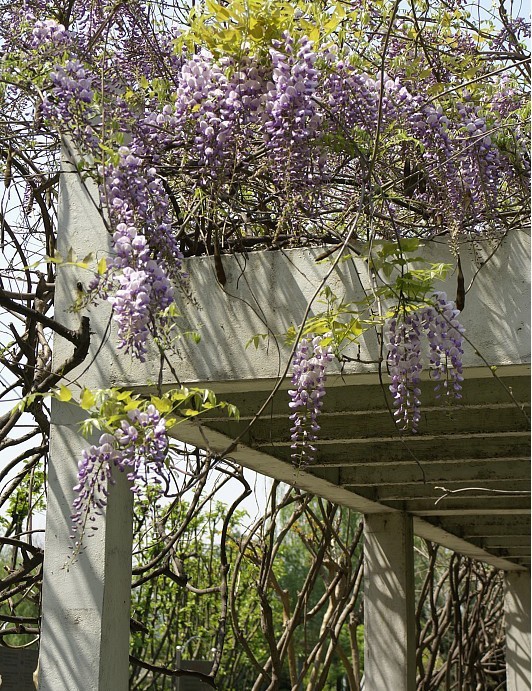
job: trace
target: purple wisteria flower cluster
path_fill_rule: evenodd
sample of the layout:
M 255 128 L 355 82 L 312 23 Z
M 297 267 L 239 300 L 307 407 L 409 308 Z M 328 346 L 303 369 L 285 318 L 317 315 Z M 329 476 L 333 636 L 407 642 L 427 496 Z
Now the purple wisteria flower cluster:
M 32 48 L 38 48 L 43 44 L 51 42 L 57 44 L 63 44 L 68 42 L 69 38 L 69 34 L 64 25 L 53 19 L 47 19 L 43 21 L 39 20 L 35 22 L 34 26 L 31 33 L 32 37 L 31 44 Z
M 50 80 L 53 87 L 50 93 L 46 93 L 38 108 L 39 118 L 55 122 L 61 131 L 68 131 L 76 142 L 79 147 L 94 154 L 98 151 L 99 141 L 94 130 L 92 123 L 97 114 L 93 104 L 94 96 L 93 84 L 96 78 L 82 64 L 78 59 L 71 59 L 62 64 L 56 63 L 50 73 Z
M 196 160 L 195 164 L 202 168 L 202 181 L 216 179 L 225 171 L 226 176 L 231 174 L 238 148 L 251 133 L 248 127 L 258 122 L 262 95 L 264 88 L 260 68 L 245 58 L 237 67 L 231 57 L 225 57 L 216 62 L 209 51 L 201 50 L 198 54 L 185 61 L 180 71 L 174 110 L 169 124 L 180 142 Z
M 272 70 L 272 80 L 268 85 L 264 100 L 265 106 L 265 117 L 264 126 L 266 145 L 273 158 L 275 173 L 284 176 L 288 166 L 292 178 L 303 174 L 307 170 L 311 180 L 313 178 L 312 165 L 313 154 L 311 146 L 321 132 L 323 118 L 314 99 L 319 83 L 319 72 L 315 66 L 317 55 L 312 42 L 305 36 L 300 39 L 297 46 L 293 37 L 285 30 L 282 41 L 276 41 L 270 51 Z
M 113 307 L 113 316 L 118 325 L 119 346 L 144 361 L 150 328 L 154 323 L 160 327 L 165 325 L 165 311 L 174 301 L 174 287 L 172 281 L 184 278 L 182 270 L 182 256 L 172 231 L 172 221 L 168 196 L 155 168 L 145 166 L 142 155 L 142 146 L 123 147 L 119 149 L 119 164 L 105 169 L 105 175 L 107 183 L 102 191 L 110 208 L 110 213 L 116 229 L 113 235 L 113 247 L 115 254 L 107 263 L 107 271 L 91 283 L 90 290 L 108 299 Z
M 352 155 L 354 150 L 362 153 L 373 142 L 380 114 L 381 138 L 401 132 L 397 145 L 391 146 L 383 164 L 388 171 L 404 164 L 404 156 L 413 155 L 421 184 L 408 185 L 410 195 L 427 207 L 428 213 L 455 233 L 463 231 L 464 221 L 492 221 L 496 192 L 512 178 L 512 166 L 506 153 L 492 141 L 490 130 L 499 131 L 501 112 L 513 113 L 504 103 L 516 96 L 493 93 L 493 104 L 499 99 L 497 111 L 481 103 L 470 103 L 471 95 L 465 91 L 457 97 L 454 110 L 427 100 L 425 94 L 414 91 L 412 81 L 402 74 L 366 74 L 345 54 L 327 47 L 319 51 L 309 38 L 285 31 L 258 55 L 217 56 L 203 48 L 191 56 L 186 50 L 170 59 L 172 88 L 165 101 L 145 94 L 144 117 L 137 116 L 125 97 L 117 95 L 111 108 L 107 103 L 106 119 L 115 118 L 131 137 L 130 153 L 105 172 L 102 199 L 105 204 L 120 202 L 114 186 L 106 183 L 130 172 L 135 178 L 127 209 L 136 209 L 141 223 L 147 202 L 153 210 L 160 208 L 162 232 L 146 233 L 150 250 L 158 251 L 153 242 L 161 236 L 168 245 L 172 216 L 168 192 L 156 172 L 180 160 L 180 170 L 193 186 L 209 192 L 263 176 L 283 199 L 291 192 L 306 203 L 327 202 L 327 185 L 344 166 L 345 180 L 363 175 L 362 157 Z M 43 114 L 65 127 L 70 121 L 94 157 L 102 155 L 90 121 L 96 114 L 92 83 L 99 78 L 73 57 L 62 65 L 56 63 L 51 72 L 51 94 L 44 90 Z M 42 48 L 61 29 L 37 19 L 33 26 Z M 392 216 L 402 208 L 390 200 L 385 207 Z M 119 95 L 124 87 L 112 80 L 112 86 Z M 116 223 L 132 224 L 117 213 Z M 141 68 L 152 77 L 150 64 Z M 174 262 L 168 261 L 164 270 L 171 270 Z M 128 186 L 119 185 L 122 197 Z M 313 217 L 310 207 L 305 215 Z
M 492 40 L 490 46 L 492 50 L 502 50 L 506 45 L 511 52 L 515 47 L 515 41 L 524 43 L 530 40 L 531 30 L 531 22 L 523 17 L 516 17 L 508 20 L 506 24 Z
M 67 105 L 72 101 L 84 103 L 90 103 L 93 98 L 92 82 L 93 78 L 83 67 L 79 60 L 70 60 L 65 63 L 64 67 L 60 65 L 56 66 L 55 70 L 50 73 L 50 77 L 54 87 L 53 93 L 57 98 L 58 102 Z
M 166 421 L 151 403 L 145 410 L 134 409 L 129 411 L 114 434 L 105 433 L 100 436 L 98 444 L 93 445 L 83 451 L 78 466 L 78 483 L 74 489 L 77 494 L 73 506 L 74 511 L 72 515 L 73 539 L 81 539 L 88 525 L 92 526 L 106 505 L 110 485 L 114 484 L 111 468 L 116 467 L 122 472 L 126 472 L 128 479 L 133 483 L 132 491 L 137 494 L 141 494 L 147 485 L 159 484 L 164 476 L 164 464 L 169 444 L 166 427 Z
M 319 426 L 317 421 L 323 404 L 323 398 L 325 394 L 326 366 L 333 360 L 333 351 L 331 345 L 322 345 L 323 340 L 330 337 L 330 333 L 323 336 L 309 336 L 301 339 L 294 354 L 292 365 L 292 377 L 291 382 L 294 388 L 288 391 L 291 400 L 288 406 L 294 411 L 289 418 L 292 422 L 291 435 L 293 453 L 291 455 L 294 463 L 299 467 L 312 463 L 315 459 L 316 449 L 313 443 L 318 437 Z
M 429 363 L 428 370 L 430 378 L 436 381 L 437 396 L 439 396 L 442 388 L 448 396 L 460 399 L 463 378 L 462 371 L 463 339 L 464 328 L 457 319 L 459 312 L 443 291 L 433 294 L 434 303 L 408 312 L 401 319 L 397 316 L 390 319 L 387 326 L 386 339 L 388 352 L 387 361 L 391 382 L 389 387 L 392 394 L 396 421 L 401 429 L 417 432 L 421 417 L 421 373 L 424 368 L 423 353 L 423 336 L 427 338 L 429 349 Z
M 499 184 L 500 161 L 497 149 L 493 145 L 485 118 L 480 114 L 478 106 L 466 103 L 458 103 L 458 111 L 463 122 L 465 131 L 465 145 L 470 149 L 472 154 L 465 159 L 462 168 L 462 178 L 471 196 L 471 201 L 479 221 L 485 212 L 496 209 Z

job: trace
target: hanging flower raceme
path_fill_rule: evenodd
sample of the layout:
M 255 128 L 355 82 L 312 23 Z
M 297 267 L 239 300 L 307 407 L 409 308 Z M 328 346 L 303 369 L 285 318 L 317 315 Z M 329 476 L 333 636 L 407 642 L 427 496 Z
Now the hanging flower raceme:
M 442 386 L 447 395 L 459 399 L 461 395 L 463 376 L 462 356 L 463 352 L 463 335 L 465 330 L 457 318 L 460 312 L 456 308 L 453 300 L 448 300 L 444 291 L 434 292 L 435 303 L 434 307 L 427 307 L 423 312 L 423 325 L 428 338 L 430 349 L 430 368 L 429 373 L 432 379 L 438 382 L 435 388 L 439 396 Z
M 321 130 L 322 116 L 319 112 L 313 97 L 318 87 L 319 73 L 315 66 L 318 55 L 313 48 L 313 42 L 303 36 L 296 45 L 292 36 L 285 30 L 282 41 L 276 41 L 270 51 L 272 69 L 272 81 L 264 98 L 265 108 L 264 136 L 267 148 L 272 156 L 274 175 L 286 174 L 286 164 L 289 160 L 291 179 L 300 175 L 309 175 L 308 169 L 312 159 L 311 142 L 316 147 L 315 141 Z
M 389 321 L 387 335 L 388 365 L 391 382 L 389 387 L 394 400 L 396 422 L 406 429 L 411 426 L 412 431 L 416 431 L 420 420 L 421 391 L 420 386 L 420 377 L 422 368 L 421 355 L 421 328 L 419 313 L 412 313 L 400 321 L 397 317 Z
M 106 505 L 110 485 L 115 484 L 111 474 L 113 466 L 126 473 L 128 478 L 133 484 L 132 491 L 137 494 L 142 493 L 144 487 L 159 483 L 164 475 L 164 462 L 169 446 L 165 419 L 151 403 L 144 410 L 134 409 L 129 411 L 114 433 L 105 433 L 100 436 L 98 444 L 93 445 L 83 451 L 78 467 L 78 483 L 74 489 L 77 495 L 73 505 L 74 511 L 72 515 L 73 539 L 79 538 L 76 547 L 81 546 L 81 540 L 88 526 L 94 523 Z
M 113 307 L 113 316 L 118 326 L 119 347 L 134 354 L 141 362 L 145 360 L 148 338 L 151 326 L 166 327 L 166 311 L 174 301 L 174 287 L 171 280 L 182 281 L 185 277 L 181 264 L 182 256 L 172 230 L 169 198 L 155 168 L 144 166 L 141 156 L 144 152 L 140 148 L 119 147 L 119 165 L 107 167 L 106 174 L 107 185 L 102 186 L 102 198 L 106 200 L 116 229 L 113 235 L 113 249 L 116 255 L 107 261 L 107 271 L 94 279 L 89 288 L 92 292 L 108 300 Z
M 460 399 L 463 377 L 463 368 L 462 364 L 464 328 L 457 319 L 459 312 L 452 301 L 448 300 L 445 292 L 434 292 L 434 304 L 408 313 L 404 318 L 395 317 L 389 320 L 386 335 L 388 352 L 387 361 L 391 382 L 389 388 L 392 394 L 396 420 L 401 429 L 416 432 L 421 418 L 421 373 L 424 367 L 422 352 L 422 336 L 426 336 L 429 346 L 429 377 L 437 382 L 435 388 L 438 398 L 442 387 L 448 396 Z
M 480 115 L 478 107 L 470 104 L 458 103 L 458 111 L 464 125 L 464 144 L 469 156 L 462 156 L 462 178 L 465 186 L 469 193 L 471 202 L 476 215 L 479 220 L 485 215 L 489 215 L 497 206 L 497 201 L 500 183 L 499 178 L 499 171 L 501 167 L 498 152 L 491 139 L 485 118 Z
M 326 335 L 304 338 L 299 342 L 292 363 L 293 373 L 291 383 L 295 387 L 288 392 L 291 399 L 289 406 L 294 411 L 289 419 L 294 423 L 291 429 L 292 450 L 292 457 L 295 463 L 300 466 L 312 463 L 315 459 L 316 449 L 312 442 L 318 438 L 317 433 L 320 428 L 317 422 L 323 403 L 323 398 L 325 394 L 326 370 L 327 363 L 332 362 L 333 352 L 330 345 L 322 345 L 322 340 L 330 338 L 330 334 Z

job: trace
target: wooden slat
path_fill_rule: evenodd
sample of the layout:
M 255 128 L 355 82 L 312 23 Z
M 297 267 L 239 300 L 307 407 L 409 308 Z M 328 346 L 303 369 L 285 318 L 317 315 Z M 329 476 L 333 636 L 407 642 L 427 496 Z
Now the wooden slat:
M 362 486 L 367 485 L 381 487 L 388 485 L 416 483 L 447 484 L 453 486 L 457 483 L 470 482 L 494 482 L 508 480 L 521 483 L 513 489 L 529 488 L 530 470 L 530 457 L 511 458 L 462 459 L 458 461 L 449 461 L 445 463 L 440 463 L 433 461 L 428 463 L 422 462 L 421 467 L 415 463 L 405 464 L 391 468 L 385 465 L 380 465 L 334 469 L 316 469 L 316 473 L 324 476 L 328 473 L 337 472 L 334 480 L 332 474 L 328 476 L 331 480 L 356 491 L 355 486 Z
M 424 462 L 441 461 L 447 460 L 455 462 L 462 458 L 480 459 L 512 456 L 519 457 L 526 457 L 530 455 L 530 441 L 529 434 L 524 432 L 509 432 L 494 434 L 480 434 L 422 435 L 405 437 L 400 443 L 395 437 L 376 440 L 346 439 L 316 442 L 317 458 L 314 466 L 350 466 L 369 464 L 411 463 L 417 459 Z M 262 444 L 255 446 L 260 450 L 290 462 L 291 453 L 290 442 L 271 444 Z
M 420 435 L 433 434 L 440 435 L 448 433 L 457 434 L 487 433 L 491 434 L 510 431 L 528 431 L 530 425 L 525 413 L 530 413 L 530 407 L 526 405 L 522 411 L 512 404 L 502 404 L 489 406 L 461 406 L 441 408 L 424 408 L 419 429 Z M 363 412 L 323 413 L 319 420 L 320 427 L 319 440 L 355 439 L 397 437 L 401 436 L 394 419 L 387 410 Z M 256 423 L 251 432 L 252 445 L 274 442 L 288 442 L 290 435 L 290 423 L 286 410 L 283 416 L 265 417 Z M 241 420 L 244 427 L 246 420 Z
M 385 398 L 391 404 L 391 398 L 387 389 L 388 383 L 384 376 L 385 384 L 384 390 L 378 385 L 355 385 L 342 383 L 341 378 L 328 380 L 323 412 L 328 413 L 362 411 L 386 411 Z M 494 377 L 471 379 L 465 379 L 460 405 L 477 405 L 512 404 L 508 389 L 518 403 L 530 404 L 530 381 L 528 377 L 501 377 L 500 381 Z M 243 416 L 255 414 L 267 398 L 275 382 L 265 384 L 270 387 L 257 391 L 221 393 L 218 398 L 228 400 L 236 405 Z M 287 380 L 268 406 L 264 416 L 286 416 L 289 399 L 287 389 L 292 388 Z M 425 409 L 435 406 L 442 407 L 442 398 L 437 398 L 431 385 L 424 382 L 422 386 L 422 402 Z M 222 412 L 218 415 L 222 418 L 226 416 Z M 454 402 L 448 407 L 452 411 Z
M 401 484 L 382 487 L 370 486 L 349 486 L 348 488 L 356 493 L 378 502 L 385 502 L 418 499 L 432 499 L 436 501 L 446 494 L 443 489 L 430 484 L 417 483 L 407 485 Z M 456 497 L 478 498 L 482 499 L 488 496 L 505 497 L 510 498 L 530 496 L 530 492 L 524 488 L 522 492 L 516 489 L 516 482 L 511 480 L 482 481 L 482 486 L 473 487 L 471 483 L 453 483 L 445 482 L 445 489 L 455 491 L 451 496 Z M 494 490 L 493 495 L 485 490 Z M 459 493 L 455 492 L 460 489 L 465 490 Z M 507 489 L 508 495 L 502 494 Z
M 491 516 L 484 516 L 473 522 L 464 522 L 461 517 L 448 517 L 437 522 L 443 529 L 459 534 L 466 539 L 478 537 L 497 536 L 511 536 L 517 534 L 521 534 L 530 535 L 531 525 L 531 515 L 515 515 L 510 517 L 497 515 Z
M 487 549 L 513 547 L 524 547 L 528 548 L 528 553 L 530 553 L 530 539 L 528 535 L 513 535 L 509 536 L 489 537 L 484 538 L 472 539 L 470 538 L 472 542 Z
M 464 525 L 474 521 L 478 516 L 491 515 L 500 515 L 510 516 L 526 514 L 530 513 L 530 499 L 512 498 L 511 500 L 491 498 L 487 499 L 473 499 L 469 501 L 463 499 L 449 499 L 447 503 L 441 503 L 436 506 L 429 500 L 416 500 L 400 502 L 385 502 L 391 507 L 412 513 L 419 516 L 428 517 L 462 516 Z

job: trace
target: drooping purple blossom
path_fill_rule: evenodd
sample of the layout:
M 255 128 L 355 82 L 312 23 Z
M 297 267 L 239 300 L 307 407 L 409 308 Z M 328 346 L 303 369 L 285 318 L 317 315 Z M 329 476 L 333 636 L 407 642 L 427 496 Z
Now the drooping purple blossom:
M 105 508 L 110 487 L 114 482 L 111 468 L 116 467 L 122 472 L 126 472 L 128 478 L 132 483 L 132 491 L 140 495 L 148 484 L 160 483 L 165 474 L 164 462 L 169 444 L 166 427 L 166 422 L 153 405 L 148 405 L 145 410 L 134 409 L 129 411 L 114 433 L 105 433 L 101 435 L 98 442 L 82 452 L 82 458 L 78 464 L 78 483 L 74 488 L 76 495 L 73 505 L 72 523 L 73 529 L 73 539 L 82 537 L 88 527 L 92 525 Z
M 78 146 L 88 152 L 97 151 L 98 141 L 92 124 L 97 112 L 93 105 L 94 93 L 93 84 L 94 78 L 78 59 L 71 59 L 62 64 L 56 64 L 50 74 L 50 80 L 53 87 L 50 93 L 46 93 L 39 107 L 40 115 L 44 118 L 55 122 L 61 131 L 70 131 Z
M 513 17 L 507 19 L 506 24 L 490 42 L 491 49 L 497 51 L 504 49 L 506 46 L 509 51 L 515 50 L 515 42 L 524 42 L 531 39 L 531 22 L 523 17 Z
M 296 43 L 293 37 L 285 30 L 282 41 L 275 42 L 270 51 L 272 70 L 272 80 L 268 86 L 264 101 L 265 105 L 264 128 L 266 145 L 273 158 L 275 176 L 281 175 L 281 182 L 286 184 L 286 164 L 288 159 L 291 179 L 304 175 L 312 177 L 312 162 L 318 152 L 311 152 L 312 142 L 316 151 L 315 140 L 321 129 L 323 117 L 314 99 L 319 83 L 319 72 L 315 65 L 318 55 L 313 49 L 313 44 L 307 37 L 303 37 Z
M 487 127 L 486 119 L 481 115 L 477 106 L 465 103 L 458 103 L 458 111 L 463 123 L 464 133 L 464 152 L 461 158 L 461 176 L 465 187 L 471 199 L 472 209 L 478 219 L 482 220 L 485 216 L 489 217 L 497 205 L 500 164 L 498 152 L 493 143 Z
M 434 293 L 435 304 L 426 308 L 422 311 L 422 319 L 423 327 L 428 339 L 430 348 L 430 363 L 429 376 L 437 382 L 435 391 L 440 392 L 440 385 L 444 388 L 446 395 L 459 399 L 461 395 L 463 376 L 463 368 L 462 361 L 464 328 L 457 318 L 460 313 L 456 308 L 454 302 L 448 299 L 444 291 Z
M 435 389 L 439 397 L 442 386 L 447 395 L 460 399 L 463 377 L 463 367 L 462 362 L 464 329 L 457 318 L 459 313 L 452 301 L 448 300 L 444 292 L 439 291 L 433 294 L 434 303 L 409 312 L 403 317 L 396 316 L 389 320 L 387 326 L 386 339 L 388 352 L 387 359 L 388 369 L 391 380 L 389 388 L 393 398 L 394 414 L 397 423 L 401 429 L 417 432 L 421 417 L 421 373 L 426 366 L 423 356 L 423 335 L 427 339 L 429 347 L 428 373 L 430 378 L 436 382 Z
M 325 394 L 326 370 L 327 364 L 332 361 L 333 351 L 330 345 L 322 345 L 322 340 L 328 336 L 310 336 L 300 339 L 295 352 L 292 364 L 292 377 L 291 382 L 294 388 L 288 391 L 291 400 L 288 406 L 294 411 L 289 417 L 293 424 L 291 429 L 292 451 L 292 460 L 299 466 L 311 463 L 315 460 L 316 448 L 313 443 L 318 437 L 319 426 L 317 421 L 323 404 L 323 398 Z
M 31 44 L 32 48 L 39 48 L 42 44 L 51 43 L 58 45 L 67 43 L 69 40 L 69 32 L 66 30 L 64 25 L 53 19 L 47 19 L 43 21 L 40 20 L 36 21 L 31 32 L 32 36 Z
M 107 203 L 116 228 L 113 238 L 114 257 L 108 261 L 106 273 L 91 284 L 90 289 L 106 298 L 113 307 L 113 316 L 118 326 L 119 347 L 133 353 L 142 361 L 145 357 L 150 327 L 155 324 L 162 328 L 166 321 L 165 313 L 174 300 L 174 288 L 172 280 L 179 281 L 183 279 L 182 256 L 172 231 L 172 221 L 168 196 L 155 168 L 145 166 L 141 148 L 120 147 L 120 157 L 118 165 L 108 167 L 106 171 L 106 182 L 103 186 L 102 195 Z
M 387 341 L 388 355 L 387 359 L 389 374 L 391 378 L 390 391 L 392 395 L 396 422 L 402 429 L 407 429 L 409 425 L 415 433 L 421 418 L 421 372 L 423 368 L 421 357 L 421 325 L 419 313 L 411 312 L 401 320 L 396 317 L 392 318 L 388 324 Z

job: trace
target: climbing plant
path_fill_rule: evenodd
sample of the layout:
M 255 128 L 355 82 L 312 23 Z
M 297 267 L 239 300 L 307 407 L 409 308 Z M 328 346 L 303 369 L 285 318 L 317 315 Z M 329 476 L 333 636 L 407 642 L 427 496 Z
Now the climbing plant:
M 0 357 L 3 373 L 0 449 L 13 454 L 1 472 L 0 504 L 13 519 L 6 522 L 13 535 L 33 534 L 32 515 L 44 503 L 43 460 L 48 452 L 50 395 L 88 412 L 86 430 L 102 434 L 80 459 L 78 493 L 73 512 L 73 555 L 81 548 L 91 517 L 105 508 L 110 467 L 128 468 L 135 492 L 155 503 L 151 480 L 157 476 L 163 495 L 181 452 L 170 444 L 168 426 L 216 407 L 235 417 L 239 411 L 207 390 L 178 388 L 147 398 L 129 391 L 80 389 L 68 375 L 86 360 L 91 339 L 89 310 L 102 301 L 109 303 L 117 330 L 119 353 L 145 361 L 150 344 L 167 353 L 185 336 L 175 302 L 176 294 L 189 291 L 185 259 L 204 254 L 211 256 L 219 284 L 226 284 L 222 254 L 268 248 L 321 246 L 333 265 L 355 255 L 365 261 L 374 286 L 363 302 L 341 301 L 326 284 L 320 287 L 324 305 L 286 334 L 292 348 L 291 429 L 295 464 L 312 463 L 328 362 L 370 328 L 381 338 L 397 424 L 404 432 L 416 432 L 420 422 L 420 375 L 424 368 L 445 395 L 460 397 L 464 328 L 458 316 L 466 300 L 460 263 L 460 242 L 487 239 L 495 243 L 529 219 L 529 23 L 503 2 L 493 9 L 459 0 L 320 1 L 238 0 L 186 4 L 135 0 L 95 3 L 84 0 L 2 0 L 0 82 L 3 185 L 0 224 L 0 304 L 6 313 Z M 99 212 L 111 239 L 111 255 L 60 256 L 56 250 L 56 207 L 62 143 L 81 180 L 96 185 Z M 79 330 L 66 329 L 52 310 L 57 269 L 74 265 L 86 274 L 72 308 L 80 314 Z M 454 265 L 425 265 L 418 256 L 422 243 L 446 237 L 454 257 Z M 28 585 L 43 556 L 16 543 L 13 569 Z M 52 363 L 51 336 L 55 332 L 73 344 L 73 355 L 66 363 Z M 457 296 L 445 295 L 437 282 L 454 269 L 457 275 Z
M 435 380 L 449 380 L 448 394 L 459 395 L 461 384 L 462 327 L 454 304 L 433 285 L 447 267 L 412 267 L 406 259 L 419 241 L 445 233 L 458 259 L 459 238 L 498 237 L 524 222 L 527 212 L 527 54 L 522 39 L 528 23 L 501 10 L 497 21 L 477 21 L 463 3 L 383 2 L 292 3 L 262 0 L 212 2 L 192 8 L 187 26 L 174 13 L 179 9 L 133 2 L 94 6 L 78 1 L 56 6 L 43 2 L 12 3 L 5 10 L 11 30 L 4 36 L 3 99 L 25 126 L 25 135 L 52 154 L 63 135 L 75 143 L 79 174 L 93 178 L 100 190 L 100 210 L 111 235 L 113 255 L 101 257 L 74 308 L 80 310 L 103 299 L 110 303 L 118 330 L 118 348 L 144 361 L 149 339 L 156 339 L 160 348 L 171 349 L 177 322 L 174 292 L 187 289 L 183 255 L 206 252 L 213 255 L 219 283 L 226 283 L 220 252 L 261 245 L 335 243 L 338 256 L 362 241 L 377 284 L 373 301 L 357 306 L 347 322 L 333 319 L 328 338 L 339 342 L 359 326 L 383 328 L 397 422 L 415 431 L 420 419 L 420 371 L 426 366 Z M 310 356 L 306 339 L 295 344 L 294 429 L 295 461 L 311 460 L 324 377 L 315 373 L 324 339 L 314 332 Z M 91 469 L 132 461 L 132 436 L 156 424 L 161 460 L 167 446 L 164 415 L 176 407 L 166 399 L 149 411 L 131 407 L 125 418 L 113 411 L 100 442 L 85 459 Z M 5 185 L 10 186 L 20 138 L 19 124 L 10 130 L 5 151 Z M 96 487 L 82 467 L 76 511 L 93 502 Z M 20 172 L 27 188 L 24 207 L 30 214 L 35 205 L 31 174 Z M 428 337 L 431 357 L 426 365 L 421 356 L 421 335 Z M 68 260 L 49 250 L 48 267 Z M 42 392 L 29 391 L 22 406 L 31 406 Z M 72 394 L 64 382 L 56 395 L 64 399 Z M 135 467 L 151 456 L 143 445 Z M 384 312 L 376 300 L 389 298 Z

